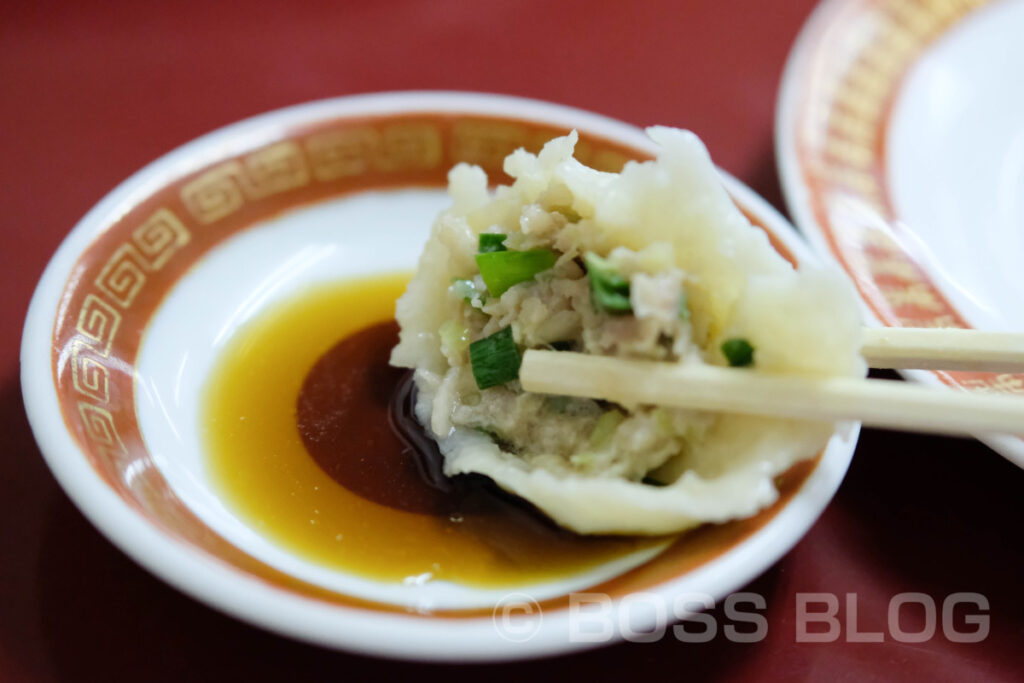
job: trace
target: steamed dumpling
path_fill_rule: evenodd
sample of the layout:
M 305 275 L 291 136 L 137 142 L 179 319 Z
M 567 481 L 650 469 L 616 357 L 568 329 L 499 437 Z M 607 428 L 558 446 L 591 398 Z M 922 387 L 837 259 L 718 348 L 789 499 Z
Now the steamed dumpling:
M 866 369 L 859 354 L 861 321 L 854 291 L 837 271 L 805 267 L 795 271 L 731 202 L 701 142 L 690 132 L 660 127 L 647 130 L 661 150 L 656 161 L 627 164 L 620 174 L 598 172 L 573 159 L 576 133 L 550 141 L 537 156 L 520 149 L 505 159 L 505 170 L 516 182 L 489 192 L 485 173 L 477 167 L 458 165 L 448 174 L 452 206 L 436 220 L 412 281 L 396 308 L 402 336 L 391 357 L 394 365 L 416 369 L 417 418 L 440 444 L 446 475 L 479 472 L 535 505 L 559 524 L 582 533 L 666 533 L 754 514 L 777 498 L 773 477 L 820 450 L 834 429 L 830 423 L 730 415 L 525 393 L 504 365 L 493 376 L 480 354 L 486 345 L 513 354 L 528 348 L 551 348 L 679 363 L 726 364 L 722 342 L 741 339 L 754 350 L 751 371 L 826 376 L 862 376 Z M 502 252 L 477 258 L 482 246 Z

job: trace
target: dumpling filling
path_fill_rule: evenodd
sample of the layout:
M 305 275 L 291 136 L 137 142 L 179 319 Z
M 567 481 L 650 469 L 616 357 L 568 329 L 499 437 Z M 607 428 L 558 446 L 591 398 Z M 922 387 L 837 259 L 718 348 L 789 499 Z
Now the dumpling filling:
M 827 269 L 793 269 L 731 202 L 701 142 L 689 132 L 655 127 L 647 132 L 663 148 L 656 161 L 628 164 L 619 175 L 594 171 L 572 158 L 576 133 L 550 141 L 537 156 L 519 149 L 505 160 L 505 170 L 516 182 L 490 192 L 482 169 L 460 164 L 448 176 L 453 205 L 436 220 L 412 281 L 396 308 L 402 336 L 392 355 L 392 364 L 416 369 L 417 418 L 439 443 L 447 476 L 477 471 L 537 506 L 558 523 L 581 533 L 666 533 L 753 514 L 777 498 L 773 478 L 799 460 L 815 456 L 834 431 L 831 424 L 724 414 L 527 393 L 516 380 L 521 354 L 525 349 L 549 349 L 681 363 L 745 366 L 752 372 L 862 376 L 866 370 L 858 352 L 860 319 L 855 296 L 843 277 Z

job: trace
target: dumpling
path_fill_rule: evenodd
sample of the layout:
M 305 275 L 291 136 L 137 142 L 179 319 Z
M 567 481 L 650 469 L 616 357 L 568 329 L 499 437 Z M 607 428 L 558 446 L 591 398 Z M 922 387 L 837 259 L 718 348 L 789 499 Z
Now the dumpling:
M 550 140 L 537 156 L 520 149 L 506 158 L 504 167 L 515 183 L 490 191 L 483 170 L 460 163 L 448 174 L 452 206 L 437 218 L 408 288 L 396 306 L 401 339 L 390 356 L 393 365 L 415 369 L 416 417 L 439 444 L 447 476 L 477 472 L 536 506 L 560 525 L 581 533 L 661 534 L 752 515 L 778 498 L 773 479 L 799 460 L 815 456 L 833 432 L 833 424 L 612 403 L 523 392 L 516 378 L 522 350 L 540 348 L 687 363 L 749 365 L 750 371 L 825 376 L 864 376 L 866 368 L 859 354 L 861 320 L 855 292 L 841 274 L 829 268 L 793 268 L 731 201 L 701 141 L 691 132 L 657 126 L 646 131 L 661 149 L 655 161 L 628 163 L 619 174 L 595 171 L 572 158 L 577 133 Z

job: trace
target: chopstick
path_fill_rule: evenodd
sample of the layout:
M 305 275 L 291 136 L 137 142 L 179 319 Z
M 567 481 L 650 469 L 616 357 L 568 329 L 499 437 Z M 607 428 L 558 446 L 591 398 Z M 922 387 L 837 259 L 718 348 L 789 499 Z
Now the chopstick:
M 554 351 L 527 350 L 520 369 L 520 381 L 525 391 L 609 400 L 626 404 L 640 404 L 829 421 L 854 420 L 872 426 L 946 434 L 1010 433 L 1024 435 L 1024 397 L 970 393 L 942 387 L 930 387 L 888 380 L 843 378 L 814 378 L 756 373 L 746 369 L 703 365 L 683 365 Z
M 862 333 L 862 354 L 870 367 L 896 369 L 964 370 L 968 371 L 1013 373 L 1024 371 L 1024 334 L 980 331 L 971 329 L 945 328 L 863 328 Z

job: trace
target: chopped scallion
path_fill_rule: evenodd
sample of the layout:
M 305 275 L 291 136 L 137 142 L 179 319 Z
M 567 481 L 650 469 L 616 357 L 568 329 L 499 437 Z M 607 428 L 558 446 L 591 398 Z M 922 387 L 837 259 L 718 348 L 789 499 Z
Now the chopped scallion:
M 489 336 L 471 343 L 469 349 L 472 371 L 478 388 L 482 390 L 517 379 L 521 360 L 521 355 L 515 343 L 510 325 Z
M 610 443 L 615 432 L 621 423 L 625 420 L 625 416 L 622 412 L 613 409 L 606 412 L 597 420 L 589 439 L 589 444 L 591 448 L 598 449 L 602 448 Z
M 463 324 L 456 320 L 448 320 L 440 326 L 438 333 L 441 343 L 442 350 L 446 353 L 462 354 L 469 345 L 469 329 Z
M 507 234 L 485 233 L 479 234 L 478 253 L 488 253 L 506 251 L 507 249 L 503 242 L 507 239 Z
M 583 452 L 574 454 L 569 457 L 570 463 L 579 467 L 588 467 L 597 457 L 597 453 L 591 452 Z
M 512 286 L 531 280 L 538 274 L 554 267 L 558 257 L 554 252 L 548 249 L 536 249 L 525 251 L 496 251 L 477 254 L 475 258 L 483 280 L 491 296 L 499 297 Z
M 688 304 L 688 298 L 685 290 L 680 290 L 679 309 L 678 318 L 682 321 L 690 320 L 691 314 Z
M 482 301 L 483 297 L 476 289 L 476 285 L 472 279 L 464 278 L 453 278 L 451 285 L 451 289 L 455 295 L 469 303 L 475 296 L 479 296 Z
M 754 360 L 754 348 L 745 338 L 732 338 L 725 341 L 721 344 L 721 350 L 731 367 L 744 367 L 752 365 Z
M 584 257 L 588 278 L 590 282 L 592 300 L 596 309 L 611 314 L 620 315 L 632 312 L 630 301 L 630 286 L 629 281 L 616 271 L 609 262 L 589 251 Z

